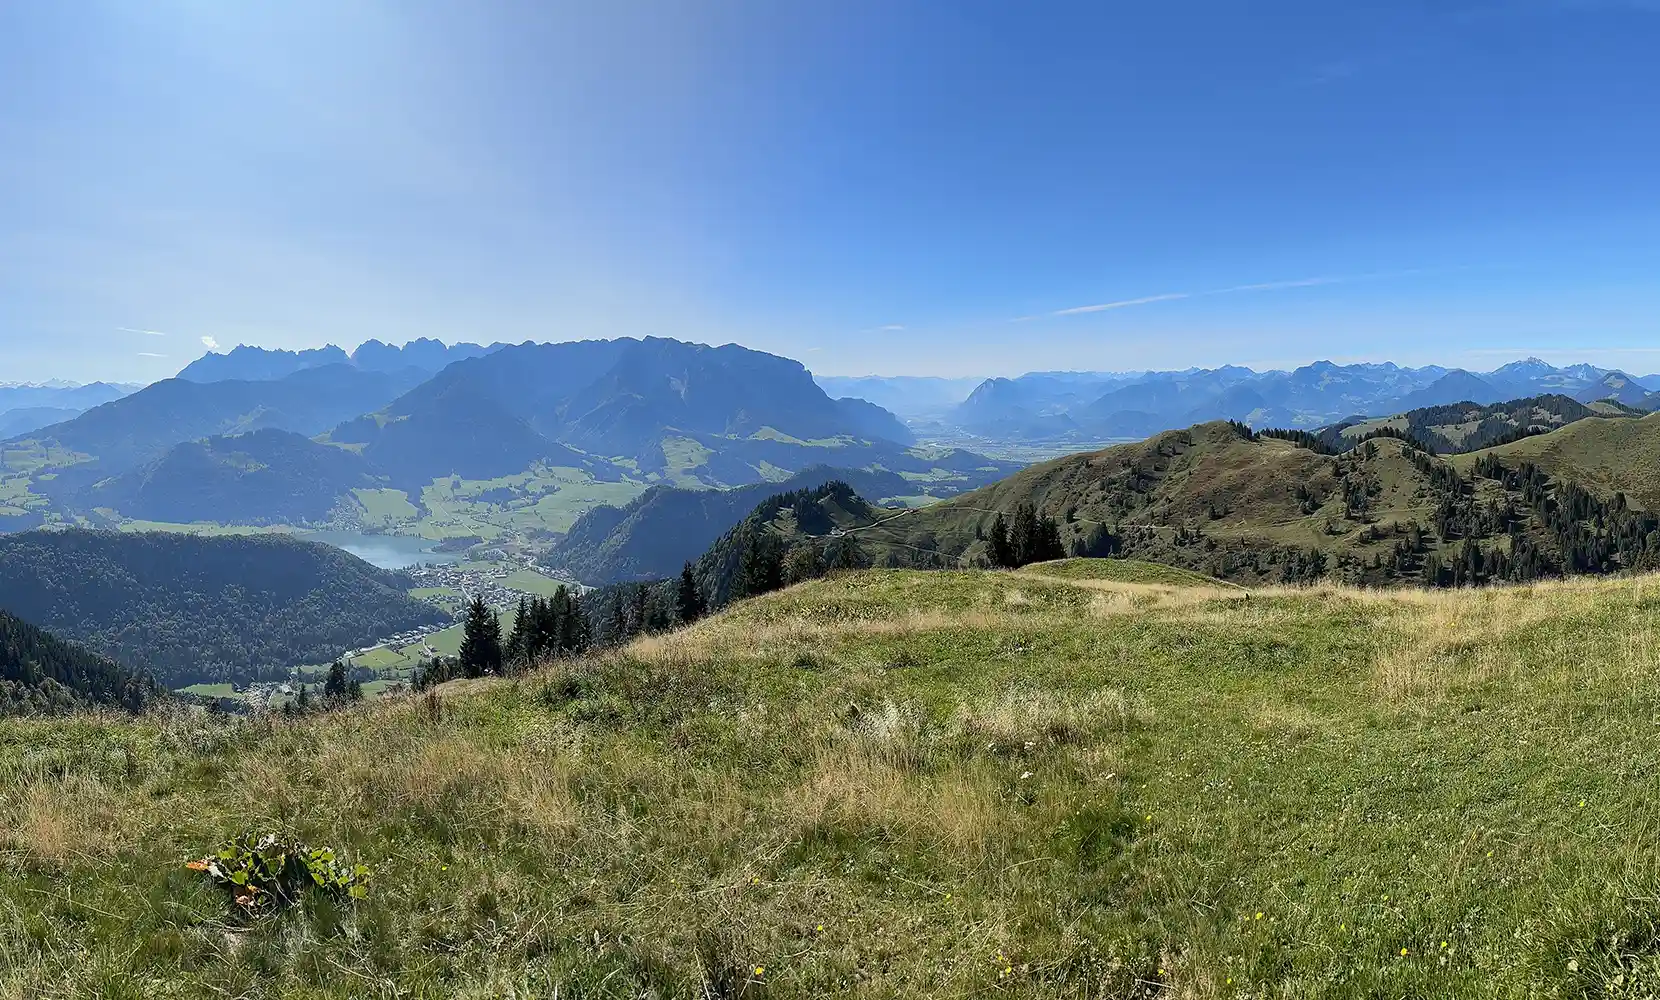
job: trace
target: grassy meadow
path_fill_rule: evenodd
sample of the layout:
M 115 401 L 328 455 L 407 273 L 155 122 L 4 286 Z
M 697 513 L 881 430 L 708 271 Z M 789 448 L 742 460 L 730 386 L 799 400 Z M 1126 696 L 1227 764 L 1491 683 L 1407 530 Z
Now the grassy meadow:
M 691 628 L 515 679 L 465 682 L 309 719 L 239 722 L 180 715 L 0 720 L 0 997 L 1275 997 L 1649 997 L 1660 983 L 1660 578 L 1613 579 L 1458 592 L 1237 588 L 1138 564 L 1070 561 L 1012 573 L 867 571 L 806 584 L 738 606 Z M 374 868 L 369 897 L 347 905 L 319 897 L 278 917 L 246 921 L 184 864 L 240 829 L 288 831 Z

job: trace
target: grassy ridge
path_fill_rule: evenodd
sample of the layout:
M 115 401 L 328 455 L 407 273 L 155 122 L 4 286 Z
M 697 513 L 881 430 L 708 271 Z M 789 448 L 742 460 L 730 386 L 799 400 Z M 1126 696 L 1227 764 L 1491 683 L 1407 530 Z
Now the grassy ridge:
M 1514 442 L 1487 451 L 1511 465 L 1524 460 L 1538 466 L 1554 477 L 1562 478 L 1607 496 L 1620 490 L 1638 505 L 1650 510 L 1660 510 L 1660 413 L 1641 418 L 1595 418 L 1578 421 L 1551 433 Z M 1467 471 L 1479 455 L 1455 457 L 1454 463 Z
M 1016 574 L 875 572 L 830 578 L 746 603 L 691 629 L 515 681 L 475 682 L 295 723 L 228 724 L 167 718 L 0 721 L 0 996 L 551 996 L 920 996 L 1646 996 L 1660 984 L 1657 750 L 1654 735 L 1660 578 L 1635 578 L 1439 593 L 1320 589 L 1251 591 L 1184 580 L 1112 580 L 1128 567 L 1067 563 Z M 321 905 L 247 930 L 227 921 L 224 901 L 178 865 L 241 826 L 280 828 L 341 847 L 377 868 L 371 897 L 346 911 Z

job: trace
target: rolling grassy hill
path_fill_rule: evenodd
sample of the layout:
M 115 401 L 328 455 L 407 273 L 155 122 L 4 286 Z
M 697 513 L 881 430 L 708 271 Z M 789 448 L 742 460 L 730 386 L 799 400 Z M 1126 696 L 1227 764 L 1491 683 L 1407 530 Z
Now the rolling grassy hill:
M 1339 451 L 1384 428 L 1404 433 L 1442 454 L 1461 453 L 1479 450 L 1529 434 L 1548 432 L 1592 416 L 1637 416 L 1636 412 L 1621 412 L 1618 404 L 1604 402 L 1587 404 L 1563 395 L 1549 395 L 1492 403 L 1464 402 L 1413 409 L 1392 416 L 1344 421 L 1320 432 L 1323 441 Z
M 1511 463 L 1526 461 L 1542 468 L 1553 476 L 1564 478 L 1606 495 L 1621 491 L 1633 501 L 1650 510 L 1660 511 L 1660 413 L 1636 419 L 1614 417 L 1582 420 L 1549 434 L 1528 438 L 1491 449 L 1491 454 Z M 1455 462 L 1461 467 L 1471 466 L 1475 458 L 1460 456 Z
M 889 565 L 986 565 L 992 521 L 1026 503 L 1060 524 L 1063 546 L 1077 555 L 1122 554 L 1183 567 L 1236 582 L 1294 582 L 1333 578 L 1353 583 L 1457 583 L 1660 566 L 1660 524 L 1651 513 L 1629 509 L 1611 495 L 1617 487 L 1646 507 L 1649 452 L 1660 453 L 1660 418 L 1588 418 L 1513 445 L 1449 459 L 1433 457 L 1394 437 L 1368 440 L 1340 455 L 1327 454 L 1317 439 L 1291 440 L 1256 434 L 1237 424 L 1213 422 L 1139 442 L 1036 464 L 992 485 L 854 530 L 857 539 Z M 1549 478 L 1529 480 L 1523 475 L 1532 454 L 1553 456 L 1540 474 Z M 1614 450 L 1633 457 L 1628 468 L 1598 460 Z
M 1638 997 L 1660 990 L 1654 780 L 1660 580 L 1644 577 L 1457 592 L 1225 588 L 1127 564 L 1074 563 L 1013 573 L 876 571 L 833 577 L 744 603 L 693 628 L 507 681 L 465 682 L 313 718 L 240 724 L 183 716 L 0 721 L 0 979 L 15 996 L 232 996 L 941 997 Z M 183 865 L 241 829 L 293 832 L 374 868 L 367 898 L 340 903 L 311 898 L 290 914 L 249 922 Z

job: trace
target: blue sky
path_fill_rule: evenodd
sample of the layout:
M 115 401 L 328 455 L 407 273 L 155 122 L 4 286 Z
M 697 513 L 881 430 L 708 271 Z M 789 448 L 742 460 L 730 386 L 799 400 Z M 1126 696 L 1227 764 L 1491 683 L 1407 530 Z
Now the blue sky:
M 1649 373 L 1660 360 L 1660 0 L 1060 3 L 839 2 L 294 0 L 264 6 L 204 0 L 0 4 L 0 379 L 166 377 L 214 343 L 298 347 L 423 336 L 489 341 L 653 334 L 747 345 L 793 356 L 824 373 L 1012 374 L 1029 369 L 1292 365 L 1323 357 L 1491 367 L 1528 353 Z

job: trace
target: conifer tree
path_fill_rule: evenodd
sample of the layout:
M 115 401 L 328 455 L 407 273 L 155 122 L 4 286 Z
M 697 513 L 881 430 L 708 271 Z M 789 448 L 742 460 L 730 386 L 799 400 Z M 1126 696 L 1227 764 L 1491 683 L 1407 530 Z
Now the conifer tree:
M 686 562 L 683 567 L 678 586 L 676 608 L 679 621 L 683 624 L 689 624 L 701 618 L 704 612 L 704 603 L 691 562 Z
M 459 657 L 462 673 L 467 677 L 477 677 L 501 671 L 503 658 L 500 622 L 496 615 L 484 602 L 481 596 L 476 596 L 467 611 Z
M 739 572 L 734 589 L 734 597 L 739 599 L 763 594 L 781 588 L 783 580 L 782 555 L 777 537 L 760 527 L 746 536 L 741 554 Z
M 997 568 L 1013 568 L 1016 564 L 1015 553 L 1012 546 L 1008 526 L 1001 512 L 997 512 L 988 534 L 988 552 L 992 565 Z
M 533 623 L 531 602 L 522 595 L 517 608 L 513 626 L 504 652 L 505 660 L 515 664 L 527 664 L 534 661 L 537 651 L 532 637 Z
M 337 660 L 331 666 L 327 675 L 324 687 L 324 697 L 326 702 L 333 704 L 345 700 L 348 694 L 348 688 L 346 671 L 342 662 Z

